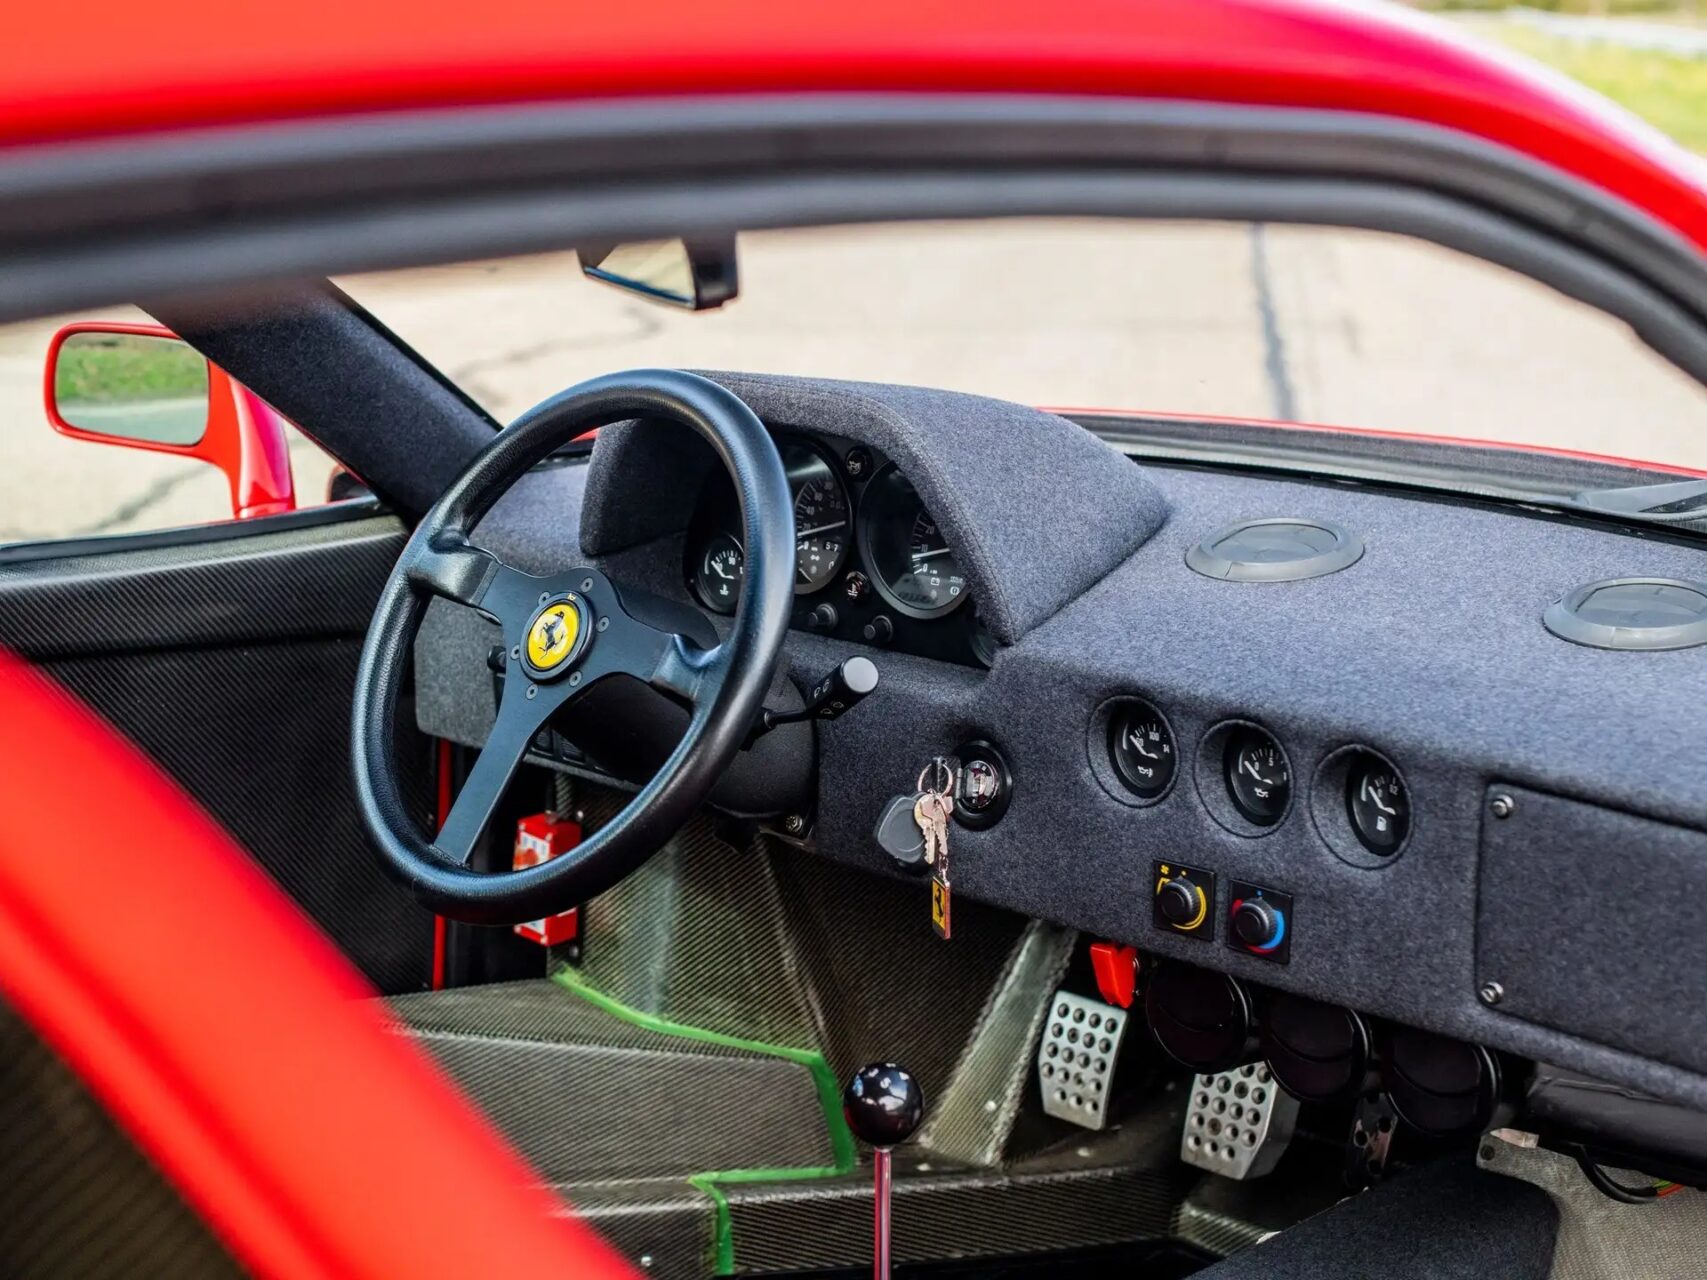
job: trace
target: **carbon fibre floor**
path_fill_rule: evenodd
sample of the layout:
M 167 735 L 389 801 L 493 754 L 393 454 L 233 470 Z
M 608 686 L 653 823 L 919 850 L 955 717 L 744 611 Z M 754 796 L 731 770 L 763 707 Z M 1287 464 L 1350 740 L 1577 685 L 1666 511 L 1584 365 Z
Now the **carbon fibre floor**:
M 1066 963 L 1073 936 L 968 902 L 949 947 L 933 936 L 916 886 L 848 872 L 764 839 L 737 849 L 701 820 L 584 912 L 581 947 L 554 955 L 554 977 L 394 998 L 389 1005 L 576 1208 L 654 1275 L 758 1274 L 856 1267 L 870 1253 L 870 1180 L 840 1114 L 840 1085 L 857 1064 L 879 1058 L 904 1061 L 922 1081 L 934 1119 L 897 1158 L 896 1255 L 902 1262 L 1024 1255 L 1072 1248 L 1165 1240 L 1182 1189 L 1174 1184 L 1178 1115 L 1164 1103 L 1115 1135 L 1063 1133 L 1008 1150 L 1019 1111 L 1040 1112 L 1028 1071 L 1035 1025 Z M 603 815 L 597 794 L 584 797 L 591 825 Z

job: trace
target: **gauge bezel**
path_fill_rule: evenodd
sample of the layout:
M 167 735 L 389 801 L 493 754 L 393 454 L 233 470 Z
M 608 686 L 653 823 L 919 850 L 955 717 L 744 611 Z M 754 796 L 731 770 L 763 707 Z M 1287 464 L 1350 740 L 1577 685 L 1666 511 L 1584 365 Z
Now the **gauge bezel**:
M 1353 866 L 1372 871 L 1384 870 L 1398 861 L 1414 843 L 1419 822 L 1418 799 L 1409 778 L 1390 755 L 1364 742 L 1354 742 L 1334 750 L 1319 765 L 1312 780 L 1309 800 L 1312 819 L 1318 834 L 1337 858 Z M 1359 837 L 1349 818 L 1347 796 L 1351 774 L 1358 761 L 1372 759 L 1392 772 L 1404 788 L 1410 806 L 1405 836 L 1391 853 L 1382 854 L 1371 851 Z
M 697 541 L 697 551 L 689 562 L 688 576 L 691 593 L 701 606 L 720 616 L 732 616 L 738 606 L 739 592 L 735 604 L 725 609 L 710 599 L 708 592 L 704 590 L 702 571 L 714 543 L 726 539 L 741 553 L 743 565 L 742 580 L 744 586 L 745 550 L 738 535 L 722 528 L 713 528 L 710 533 Z
M 1236 729 L 1227 736 L 1222 753 L 1222 775 L 1230 800 L 1241 816 L 1252 825 L 1266 827 L 1275 825 L 1283 818 L 1290 807 L 1294 788 L 1291 765 L 1279 743 L 1265 731 L 1252 728 Z M 1277 787 L 1282 791 L 1279 804 L 1258 806 L 1242 795 L 1238 761 L 1248 752 L 1265 751 L 1279 758 L 1284 777 L 1282 781 L 1272 784 L 1252 771 L 1262 784 Z
M 856 536 L 861 560 L 871 583 L 885 603 L 904 616 L 918 620 L 938 620 L 949 616 L 966 603 L 972 594 L 969 588 L 946 604 L 935 609 L 923 609 L 900 599 L 885 580 L 871 548 L 871 522 L 876 517 L 870 516 L 872 491 L 892 473 L 907 479 L 892 460 L 879 468 L 861 490 L 858 509 L 855 515 Z M 928 509 L 920 497 L 920 509 L 928 514 Z
M 849 486 L 837 459 L 809 438 L 791 433 L 777 433 L 774 437 L 780 455 L 790 448 L 797 448 L 812 455 L 825 466 L 833 483 L 839 491 L 848 514 L 849 534 L 835 563 L 819 585 L 802 585 L 799 581 L 799 533 L 797 527 L 795 540 L 796 550 L 794 595 L 798 597 L 813 595 L 834 587 L 847 565 L 855 542 L 859 535 L 859 513 Z M 791 485 L 790 494 L 792 518 L 798 498 Z
M 1246 719 L 1227 719 L 1214 724 L 1199 741 L 1194 772 L 1199 796 L 1213 819 L 1221 826 L 1234 834 L 1253 839 L 1265 837 L 1282 828 L 1290 818 L 1299 801 L 1300 779 L 1293 757 L 1277 735 L 1265 725 Z M 1286 802 L 1279 815 L 1267 824 L 1253 821 L 1234 803 L 1225 765 L 1226 751 L 1235 735 L 1252 731 L 1261 735 L 1278 751 L 1287 768 L 1288 778 Z

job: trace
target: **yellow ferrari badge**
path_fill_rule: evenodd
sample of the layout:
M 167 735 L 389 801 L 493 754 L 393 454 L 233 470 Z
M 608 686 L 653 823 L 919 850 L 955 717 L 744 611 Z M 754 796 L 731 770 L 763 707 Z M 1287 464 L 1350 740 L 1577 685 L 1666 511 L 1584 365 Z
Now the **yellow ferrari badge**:
M 580 615 L 573 601 L 560 601 L 543 610 L 532 623 L 527 640 L 527 656 L 532 667 L 539 671 L 550 671 L 564 662 L 575 649 L 581 625 Z

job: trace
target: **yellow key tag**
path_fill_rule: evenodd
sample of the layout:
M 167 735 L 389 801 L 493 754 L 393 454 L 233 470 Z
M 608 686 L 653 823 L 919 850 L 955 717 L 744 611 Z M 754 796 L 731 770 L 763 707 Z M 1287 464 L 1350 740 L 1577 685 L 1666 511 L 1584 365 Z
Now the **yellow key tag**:
M 934 929 L 942 939 L 947 940 L 951 937 L 951 892 L 947 882 L 934 876 L 931 881 L 931 916 Z

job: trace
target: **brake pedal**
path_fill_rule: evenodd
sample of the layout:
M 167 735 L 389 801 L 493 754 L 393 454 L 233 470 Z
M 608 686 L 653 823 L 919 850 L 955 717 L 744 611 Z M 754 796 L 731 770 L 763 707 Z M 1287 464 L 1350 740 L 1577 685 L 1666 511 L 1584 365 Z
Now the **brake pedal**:
M 1037 1053 L 1037 1068 L 1045 1114 L 1089 1129 L 1102 1130 L 1108 1122 L 1108 1103 L 1116 1064 L 1129 1019 L 1128 1011 L 1059 989 L 1053 996 Z
M 1293 1136 L 1299 1102 L 1276 1085 L 1266 1064 L 1252 1064 L 1214 1075 L 1199 1075 L 1194 1079 L 1179 1152 L 1184 1163 L 1236 1180 L 1258 1177 L 1272 1171 Z

